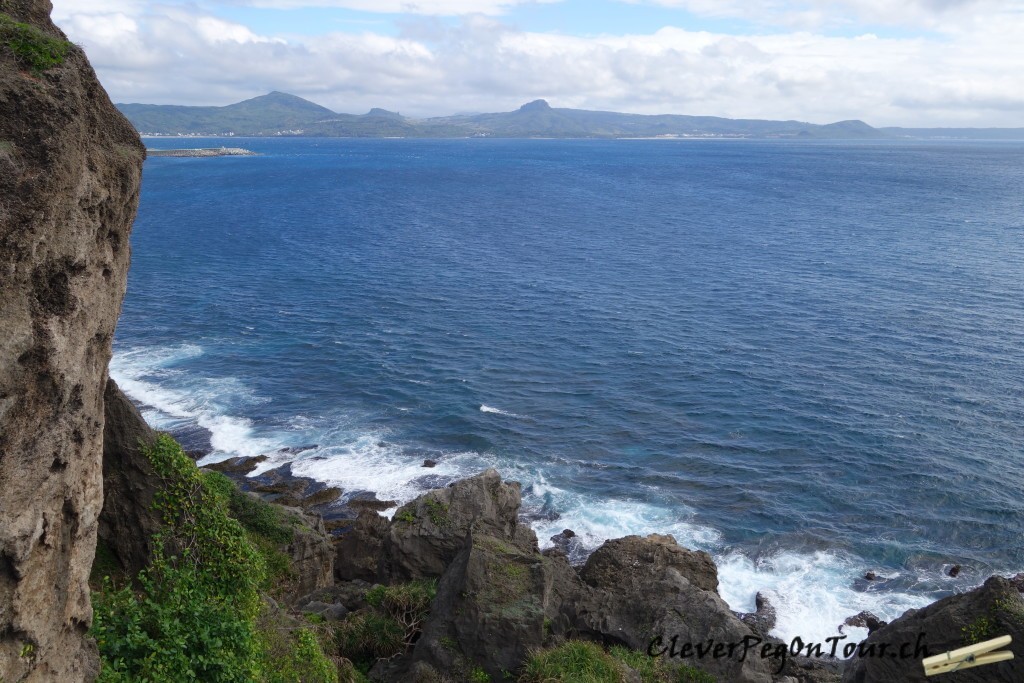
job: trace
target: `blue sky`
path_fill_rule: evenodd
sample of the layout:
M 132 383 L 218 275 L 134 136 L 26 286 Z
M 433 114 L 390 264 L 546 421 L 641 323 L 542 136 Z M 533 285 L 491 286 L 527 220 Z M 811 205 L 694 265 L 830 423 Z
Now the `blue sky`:
M 291 92 L 343 112 L 362 112 L 376 105 L 414 116 L 442 115 L 458 111 L 503 111 L 540 97 L 555 105 L 648 113 L 680 113 L 825 122 L 859 118 L 875 125 L 938 126 L 1024 126 L 1024 4 L 1016 0 L 513 0 L 54 0 L 54 18 L 70 37 L 84 46 L 115 101 L 222 105 L 275 90 Z

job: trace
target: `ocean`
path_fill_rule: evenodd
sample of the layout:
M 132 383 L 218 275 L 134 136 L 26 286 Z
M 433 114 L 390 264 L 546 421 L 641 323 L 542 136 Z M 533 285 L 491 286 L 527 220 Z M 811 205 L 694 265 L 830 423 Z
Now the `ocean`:
M 577 532 L 577 560 L 604 540 L 629 534 L 672 533 L 682 545 L 711 552 L 719 566 L 722 595 L 734 610 L 753 610 L 756 591 L 764 592 L 778 609 L 777 635 L 817 641 L 836 634 L 844 619 L 865 609 L 887 618 L 1024 566 L 1024 144 L 984 142 L 846 142 L 645 140 L 378 140 L 273 138 L 230 140 L 262 154 L 254 157 L 156 158 L 146 161 L 129 284 L 110 371 L 154 426 L 208 442 L 207 462 L 237 455 L 270 454 L 260 471 L 292 461 L 293 472 L 343 487 L 346 497 L 370 491 L 397 502 L 491 466 L 523 485 L 524 509 L 543 546 L 565 527 Z M 225 140 L 149 139 L 151 148 L 220 146 Z M 951 564 L 964 565 L 958 578 L 946 576 Z M 278 449 L 316 444 L 296 455 Z

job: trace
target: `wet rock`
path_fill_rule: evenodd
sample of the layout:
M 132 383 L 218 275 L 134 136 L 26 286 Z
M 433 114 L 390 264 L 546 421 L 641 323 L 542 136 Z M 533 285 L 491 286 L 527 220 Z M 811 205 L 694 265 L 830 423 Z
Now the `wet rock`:
M 888 623 L 881 620 L 875 615 L 868 611 L 863 611 L 844 620 L 844 626 L 867 628 L 869 635 L 879 628 L 886 625 Z
M 962 568 L 960 564 L 954 564 L 948 571 L 948 576 L 956 578 L 961 572 Z
M 267 456 L 262 455 L 253 457 L 234 457 L 218 462 L 205 465 L 204 467 L 227 475 L 244 475 L 249 473 L 256 469 L 259 464 L 267 460 Z
M 993 576 L 980 587 L 970 592 L 945 598 L 919 610 L 909 610 L 899 618 L 873 632 L 862 644 L 864 648 L 875 645 L 875 651 L 882 643 L 909 643 L 909 650 L 927 647 L 927 655 L 922 651 L 912 658 L 878 657 L 856 657 L 848 661 L 842 679 L 844 683 L 871 683 L 875 681 L 906 681 L 912 683 L 924 683 L 933 679 L 925 677 L 921 657 L 939 654 L 962 647 L 969 642 L 983 641 L 1002 635 L 1010 635 L 1014 641 L 1007 648 L 1014 652 L 1016 660 L 961 671 L 951 675 L 957 681 L 967 683 L 1007 683 L 1021 681 L 1019 664 L 1024 653 L 1024 597 L 1008 579 Z
M 768 639 L 771 630 L 774 629 L 777 621 L 777 614 L 776 610 L 764 593 L 758 592 L 755 597 L 755 612 L 741 615 L 741 620 L 755 633 L 763 639 Z
M 328 505 L 337 501 L 343 493 L 342 489 L 335 487 L 324 487 L 317 491 L 306 496 L 301 500 L 300 505 L 302 508 L 307 509 L 319 506 Z
M 878 579 L 878 577 L 876 573 L 872 571 L 869 571 L 864 574 L 864 579 L 871 581 Z
M 291 454 L 296 454 L 319 448 L 319 444 L 310 444 L 306 445 L 283 447 L 276 452 L 280 453 Z M 266 456 L 259 456 L 262 457 Z
M 367 510 L 379 512 L 397 506 L 397 501 L 391 500 L 385 500 L 383 501 L 375 499 L 353 499 L 348 501 L 346 505 L 353 510 L 360 512 Z
M 438 464 L 436 460 L 430 459 L 424 459 L 422 466 L 426 468 L 433 468 Z

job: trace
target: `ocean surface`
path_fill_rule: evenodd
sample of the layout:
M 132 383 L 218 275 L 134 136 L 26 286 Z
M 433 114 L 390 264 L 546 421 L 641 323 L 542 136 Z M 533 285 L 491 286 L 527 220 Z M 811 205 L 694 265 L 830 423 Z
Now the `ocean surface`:
M 778 636 L 820 639 L 836 634 L 843 619 L 867 608 L 885 619 L 1024 565 L 1024 143 L 857 143 L 697 141 L 235 139 L 262 156 L 199 159 L 155 158 L 146 162 L 127 294 L 110 372 L 157 426 L 210 440 L 213 459 L 271 453 L 264 469 L 292 461 L 295 473 L 399 502 L 492 465 L 523 484 L 525 510 L 543 544 L 565 527 L 578 533 L 577 560 L 609 537 L 660 532 L 713 554 L 720 567 L 722 596 L 737 610 L 753 610 L 755 592 L 764 591 L 779 609 Z M 181 140 L 150 139 L 151 148 L 181 147 Z M 183 146 L 219 146 L 226 141 L 188 139 Z M 295 456 L 277 449 L 308 444 L 318 446 Z M 954 562 L 965 568 L 955 580 L 945 573 Z M 869 569 L 885 579 L 865 581 Z

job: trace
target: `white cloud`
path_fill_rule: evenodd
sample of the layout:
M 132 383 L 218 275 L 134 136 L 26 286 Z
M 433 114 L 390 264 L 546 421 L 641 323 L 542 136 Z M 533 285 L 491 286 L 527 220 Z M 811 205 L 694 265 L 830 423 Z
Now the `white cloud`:
M 303 7 L 330 7 L 381 13 L 400 13 L 448 16 L 474 14 L 496 15 L 503 13 L 512 6 L 525 4 L 558 2 L 561 0 L 229 0 L 232 4 L 245 5 L 264 8 L 291 9 Z
M 644 3 L 684 9 L 697 15 L 724 18 L 737 18 L 757 23 L 806 28 L 835 27 L 869 24 L 912 27 L 933 30 L 961 30 L 966 26 L 978 25 L 999 16 L 1020 16 L 1024 10 L 1018 3 L 1001 0 L 622 0 L 635 4 Z
M 835 37 L 805 30 L 753 36 L 737 36 L 665 28 L 653 34 L 587 37 L 517 31 L 490 17 L 470 16 L 453 25 L 426 18 L 405 23 L 399 37 L 372 33 L 333 33 L 316 37 L 264 35 L 191 7 L 150 6 L 146 11 L 133 11 L 129 4 L 94 1 L 91 11 L 69 12 L 61 23 L 73 40 L 82 43 L 115 101 L 224 104 L 274 90 L 291 92 L 344 112 L 362 112 L 376 105 L 411 115 L 442 115 L 459 111 L 505 111 L 542 96 L 558 106 L 654 113 L 679 113 L 827 122 L 858 117 L 876 125 L 966 125 L 1021 126 L 1024 122 L 1024 53 L 1018 46 L 1024 19 L 1005 16 L 981 29 L 966 28 L 934 38 Z

